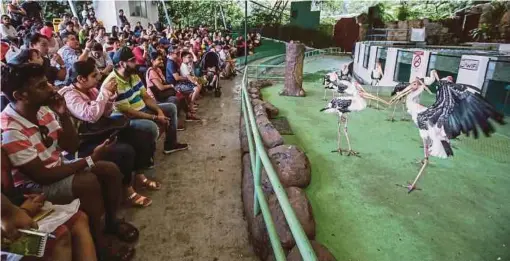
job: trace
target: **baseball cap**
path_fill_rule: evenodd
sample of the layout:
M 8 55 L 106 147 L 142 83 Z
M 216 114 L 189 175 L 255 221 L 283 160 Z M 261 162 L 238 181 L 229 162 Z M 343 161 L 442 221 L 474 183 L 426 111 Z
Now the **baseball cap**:
M 23 49 L 16 55 L 7 60 L 8 63 L 17 65 L 21 65 L 29 62 L 30 56 L 30 50 L 28 49 Z
M 133 53 L 132 54 L 132 50 L 127 47 L 123 47 L 118 50 L 115 53 L 112 59 L 113 63 L 116 64 L 117 64 L 122 61 L 126 62 L 127 61 L 134 58 L 135 57 Z
M 40 33 L 49 39 L 52 37 L 53 31 L 50 27 L 45 27 L 47 26 L 43 27 L 40 31 Z
M 159 41 L 159 44 L 164 45 L 169 45 L 171 44 L 169 40 L 165 38 L 161 38 Z

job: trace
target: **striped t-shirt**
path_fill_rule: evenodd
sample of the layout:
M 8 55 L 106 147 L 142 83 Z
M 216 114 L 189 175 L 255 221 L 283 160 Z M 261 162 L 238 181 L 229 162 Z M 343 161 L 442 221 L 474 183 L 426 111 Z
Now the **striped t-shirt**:
M 102 88 L 110 79 L 115 78 L 117 85 L 117 97 L 114 104 L 114 111 L 112 115 L 113 116 L 122 114 L 122 112 L 128 109 L 133 109 L 139 111 L 145 109 L 145 104 L 142 97 L 146 92 L 144 85 L 139 76 L 135 74 L 130 77 L 127 81 L 114 70 L 107 76 L 108 77 L 104 80 Z
M 49 129 L 48 136 L 52 138 L 53 142 L 51 146 L 47 147 L 43 144 L 42 137 L 38 126 L 29 121 L 15 111 L 10 103 L 2 112 L 0 116 L 2 135 L 2 148 L 7 154 L 12 166 L 11 172 L 13 176 L 14 186 L 25 185 L 31 183 L 35 183 L 21 173 L 18 167 L 23 165 L 33 160 L 38 156 L 46 168 L 50 168 L 61 165 L 62 161 L 60 156 L 62 151 L 58 146 L 58 135 L 61 127 L 54 114 L 48 107 L 41 107 L 37 115 L 38 122 L 39 126 L 45 126 Z

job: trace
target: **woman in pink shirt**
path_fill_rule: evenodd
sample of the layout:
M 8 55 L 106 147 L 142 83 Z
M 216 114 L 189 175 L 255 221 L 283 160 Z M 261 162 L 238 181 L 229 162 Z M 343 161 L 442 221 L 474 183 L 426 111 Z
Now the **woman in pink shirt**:
M 102 117 L 107 117 L 111 114 L 116 96 L 116 82 L 112 81 L 108 83 L 99 92 L 97 89 L 99 74 L 93 59 L 90 58 L 86 61 L 76 62 L 73 67 L 71 79 L 74 83 L 69 86 L 62 88 L 59 92 L 65 99 L 68 108 L 71 114 L 79 121 L 92 122 L 96 122 Z M 127 198 L 133 206 L 142 207 L 146 207 L 152 204 L 152 200 L 137 193 L 134 189 L 132 183 L 132 174 L 135 172 L 136 181 L 146 188 L 153 190 L 158 190 L 162 187 L 160 183 L 149 179 L 141 172 L 142 169 L 150 167 L 152 157 L 155 149 L 155 145 L 144 141 L 150 139 L 148 133 L 141 132 L 128 127 L 120 132 L 116 143 L 109 155 L 108 161 L 114 162 L 119 168 L 124 175 L 123 182 Z M 80 157 L 88 152 L 96 146 L 96 144 L 81 143 L 76 157 Z M 66 158 L 72 159 L 72 156 Z

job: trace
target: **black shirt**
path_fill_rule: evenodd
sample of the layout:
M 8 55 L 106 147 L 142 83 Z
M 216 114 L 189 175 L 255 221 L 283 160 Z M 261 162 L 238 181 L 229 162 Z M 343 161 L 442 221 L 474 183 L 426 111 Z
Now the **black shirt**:
M 53 84 L 56 79 L 57 81 L 57 75 L 59 70 L 55 67 L 51 66 L 50 58 L 49 60 L 47 57 L 43 57 L 43 68 L 45 69 L 46 73 L 46 78 L 47 78 L 49 83 Z
M 122 27 L 124 27 L 124 25 L 128 23 L 128 21 L 125 15 L 119 15 L 119 17 Z
M 34 1 L 29 1 L 31 2 L 25 2 L 20 6 L 26 11 L 28 19 L 29 18 L 33 18 L 38 19 L 40 20 L 41 14 L 42 9 L 39 3 Z

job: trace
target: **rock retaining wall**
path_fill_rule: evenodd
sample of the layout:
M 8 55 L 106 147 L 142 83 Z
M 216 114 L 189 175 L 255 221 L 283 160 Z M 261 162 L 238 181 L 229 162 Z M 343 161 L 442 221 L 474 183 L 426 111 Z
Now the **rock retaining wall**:
M 271 81 L 263 80 L 250 82 L 248 91 L 256 119 L 257 127 L 270 159 L 281 183 L 285 190 L 291 205 L 306 234 L 311 241 L 312 246 L 316 253 L 319 261 L 332 261 L 336 260 L 326 247 L 315 241 L 315 222 L 311 205 L 304 190 L 311 182 L 311 165 L 306 155 L 299 147 L 292 145 L 285 145 L 282 137 L 269 120 L 277 116 L 280 111 L 274 105 L 262 99 L 260 89 L 272 85 Z M 243 165 L 242 195 L 245 217 L 247 221 L 250 238 L 255 252 L 262 261 L 275 260 L 262 213 L 254 216 L 254 180 L 251 165 L 248 141 L 244 118 L 240 116 L 240 134 L 242 161 Z M 262 168 L 261 183 L 275 227 L 288 260 L 303 260 L 300 254 L 273 189 L 266 172 Z

